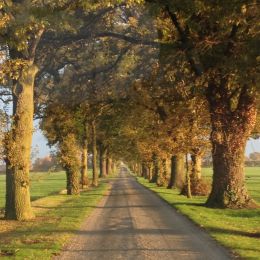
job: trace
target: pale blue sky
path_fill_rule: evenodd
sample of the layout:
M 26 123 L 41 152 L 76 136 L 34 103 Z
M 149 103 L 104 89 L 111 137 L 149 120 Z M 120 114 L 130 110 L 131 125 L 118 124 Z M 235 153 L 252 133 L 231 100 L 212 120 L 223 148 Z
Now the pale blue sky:
M 38 130 L 34 132 L 33 137 L 33 147 L 36 147 L 37 145 L 38 149 L 39 152 L 37 156 L 41 158 L 46 156 L 50 154 L 50 149 L 48 145 L 47 146 L 47 141 L 45 137 L 43 135 L 40 130 Z

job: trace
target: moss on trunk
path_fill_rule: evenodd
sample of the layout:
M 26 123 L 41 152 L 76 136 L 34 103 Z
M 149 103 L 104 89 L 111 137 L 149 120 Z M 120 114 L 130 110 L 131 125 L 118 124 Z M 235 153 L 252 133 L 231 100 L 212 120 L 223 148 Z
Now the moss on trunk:
M 170 180 L 168 186 L 169 189 L 176 188 L 182 189 L 185 183 L 185 179 L 184 160 L 184 154 L 178 154 L 171 157 L 171 171 Z
M 73 195 L 81 193 L 79 188 L 80 186 L 79 180 L 80 166 L 80 152 L 79 143 L 78 145 L 77 139 L 74 133 L 70 133 L 65 136 L 60 140 L 59 145 L 59 156 L 63 166 L 66 171 L 67 181 L 67 194 L 69 195 Z
M 107 153 L 108 151 L 106 147 L 103 146 L 105 145 L 100 144 L 100 171 L 100 177 L 107 177 Z
M 157 183 L 157 180 L 160 173 L 159 163 L 159 159 L 157 155 L 155 154 L 153 154 L 152 161 L 153 165 L 153 169 L 151 182 L 153 183 Z
M 210 207 L 229 208 L 242 208 L 253 207 L 254 203 L 249 195 L 245 184 L 244 167 L 244 156 L 246 143 L 255 124 L 256 118 L 256 107 L 255 98 L 249 90 L 245 86 L 241 91 L 237 106 L 233 109 L 230 104 L 231 101 L 225 89 L 226 82 L 222 79 L 222 83 L 219 87 L 213 80 L 209 86 L 207 97 L 210 105 L 212 128 L 211 139 L 212 145 L 213 167 L 213 177 L 212 190 L 208 199 L 206 205 Z
M 88 174 L 88 156 L 87 141 L 85 141 L 82 149 L 81 162 L 81 184 L 83 189 L 88 187 L 89 183 Z
M 79 183 L 79 174 L 78 167 L 76 168 L 72 167 L 74 168 L 68 168 L 66 169 L 67 183 L 67 195 L 78 195 L 80 194 Z
M 156 184 L 159 186 L 167 186 L 167 160 L 165 159 L 161 159 L 159 162 L 159 170 Z
M 202 162 L 202 158 L 201 154 L 197 153 L 193 153 L 191 156 L 191 181 L 194 180 L 200 180 L 201 178 L 201 172 L 202 166 L 201 168 Z
M 32 219 L 34 215 L 32 211 L 30 200 L 30 183 L 29 178 L 30 162 L 30 158 L 33 129 L 33 115 L 34 111 L 33 92 L 34 82 L 35 76 L 38 70 L 36 66 L 27 64 L 21 72 L 21 76 L 14 86 L 14 114 L 12 128 L 7 138 L 7 155 L 8 167 L 7 172 L 6 217 L 7 219 L 26 220 Z
M 92 164 L 93 170 L 92 185 L 96 187 L 97 185 L 98 187 L 98 178 L 97 161 L 97 149 L 96 132 L 96 125 L 95 121 L 92 121 L 91 125 L 92 135 Z
M 107 159 L 106 163 L 107 171 L 107 175 L 111 175 L 113 171 L 112 166 L 113 166 L 113 162 L 111 157 L 108 156 Z

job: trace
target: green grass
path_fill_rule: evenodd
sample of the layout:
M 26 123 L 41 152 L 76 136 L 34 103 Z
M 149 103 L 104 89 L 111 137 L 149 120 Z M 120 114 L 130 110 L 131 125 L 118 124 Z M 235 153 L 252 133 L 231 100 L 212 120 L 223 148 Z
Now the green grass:
M 64 172 L 50 173 L 45 172 L 43 173 L 32 173 L 30 174 L 31 184 L 31 199 L 34 200 L 51 195 L 57 193 L 62 190 L 65 189 L 66 185 L 66 176 Z M 0 175 L 0 208 L 3 208 L 5 203 L 5 175 Z
M 210 234 L 212 236 L 222 244 L 231 249 L 236 254 L 241 256 L 246 259 L 260 259 L 260 209 L 245 209 L 241 210 L 221 209 L 212 209 L 204 207 L 203 204 L 206 200 L 206 197 L 196 197 L 189 199 L 184 196 L 179 195 L 179 192 L 175 190 L 169 190 L 165 188 L 156 186 L 155 184 L 149 183 L 144 178 L 138 178 L 138 181 L 146 187 L 157 193 L 162 198 L 167 201 L 167 202 L 200 226 L 206 229 Z M 256 168 L 246 168 L 246 179 L 251 196 L 258 202 L 260 202 L 260 167 Z M 211 169 L 202 169 L 207 178 L 211 178 Z
M 0 244 L 0 257 L 3 259 L 30 259 L 45 260 L 49 259 L 58 253 L 66 241 L 70 238 L 73 233 L 79 229 L 82 222 L 92 211 L 103 196 L 108 188 L 108 184 L 102 181 L 99 187 L 85 192 L 82 192 L 80 196 L 55 195 L 39 199 L 33 203 L 37 218 L 33 221 L 24 222 L 19 224 L 9 221 L 4 221 L 2 220 L 0 224 L 11 225 L 16 224 L 15 229 L 5 232 L 0 233 L 1 237 Z M 53 177 L 52 181 L 57 179 Z

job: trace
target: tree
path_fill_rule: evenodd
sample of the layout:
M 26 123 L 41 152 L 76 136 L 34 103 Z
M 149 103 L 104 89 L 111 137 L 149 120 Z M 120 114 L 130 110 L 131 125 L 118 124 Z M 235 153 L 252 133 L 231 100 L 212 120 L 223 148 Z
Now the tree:
M 178 187 L 176 188 L 182 189 L 185 183 L 185 178 L 184 170 L 185 172 L 184 165 L 184 154 L 180 154 L 172 156 L 171 161 L 171 174 L 168 186 L 169 189 Z
M 89 183 L 88 176 L 88 148 L 89 132 L 89 128 L 88 123 L 84 122 L 83 125 L 84 133 L 83 131 L 82 147 L 81 164 L 81 184 L 83 189 L 88 187 Z
M 98 18 L 110 11 L 116 6 L 121 4 L 118 2 L 105 1 L 101 4 L 78 0 L 56 1 L 45 3 L 38 1 L 1 1 L 0 6 L 0 46 L 6 46 L 7 51 L 6 55 L 7 59 L 1 66 L 0 76 L 2 83 L 8 85 L 13 95 L 13 113 L 12 128 L 6 139 L 6 145 L 7 177 L 6 218 L 11 219 L 25 220 L 33 218 L 30 202 L 29 183 L 29 166 L 30 150 L 32 138 L 32 126 L 34 107 L 34 82 L 39 66 L 38 62 L 45 58 L 45 45 L 58 43 L 60 47 L 68 42 L 68 36 L 70 42 L 79 40 L 75 36 L 75 32 L 79 29 L 79 37 L 91 38 L 88 29 L 92 23 L 88 23 L 89 20 L 96 22 Z M 75 37 L 62 34 L 57 37 L 56 33 L 70 31 Z M 89 24 L 85 27 L 79 28 L 84 22 Z M 42 52 L 39 56 L 39 46 L 42 47 Z M 79 23 L 79 18 L 83 19 L 83 23 Z M 85 10 L 91 11 L 87 16 Z M 94 12 L 100 8 L 101 12 Z
M 13 117 L 11 129 L 7 136 L 6 140 L 7 186 L 5 215 L 7 219 L 27 220 L 34 217 L 30 203 L 29 181 L 30 153 L 32 138 L 34 105 L 33 96 L 35 75 L 39 72 L 35 60 L 37 47 L 44 32 L 50 28 L 52 18 L 59 12 L 67 9 L 66 3 L 62 3 L 58 2 L 43 6 L 39 3 L 33 3 L 30 1 L 5 1 L 1 6 L 1 18 L 4 18 L 4 27 L 1 23 L 0 31 L 0 42 L 1 46 L 7 46 L 7 58 L 1 66 L 2 67 L 1 80 L 2 83 L 9 86 L 13 96 Z M 45 12 L 46 8 L 50 12 Z
M 152 7 L 159 6 L 159 11 L 164 13 L 164 19 L 168 25 L 169 30 L 165 30 L 164 38 L 174 41 L 177 37 L 178 43 L 172 47 L 182 51 L 192 71 L 197 78 L 194 86 L 205 86 L 205 95 L 209 104 L 212 128 L 211 140 L 213 155 L 213 165 L 214 173 L 213 178 L 212 191 L 206 204 L 211 207 L 221 207 L 240 208 L 254 206 L 245 187 L 243 167 L 245 144 L 254 127 L 256 115 L 256 103 L 257 55 L 257 47 L 259 39 L 257 28 L 257 14 L 256 1 L 241 2 L 233 1 L 216 3 L 203 1 L 195 1 L 189 6 L 180 1 L 169 2 L 165 1 L 146 1 L 153 3 Z
M 67 194 L 70 195 L 79 194 L 79 184 L 80 162 L 80 133 L 81 129 L 80 125 L 77 120 L 76 114 L 72 109 L 67 107 L 61 103 L 59 103 L 60 99 L 56 99 L 56 103 L 49 104 L 45 111 L 45 116 L 41 124 L 41 128 L 48 140 L 50 145 L 57 145 L 58 149 L 58 157 L 62 165 L 66 172 L 67 180 Z

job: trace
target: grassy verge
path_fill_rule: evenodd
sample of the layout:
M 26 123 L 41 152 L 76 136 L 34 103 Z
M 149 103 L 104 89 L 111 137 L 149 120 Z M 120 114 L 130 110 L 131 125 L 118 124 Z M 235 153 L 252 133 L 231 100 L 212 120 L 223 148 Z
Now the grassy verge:
M 140 183 L 156 193 L 167 202 L 200 226 L 206 229 L 210 234 L 213 237 L 222 244 L 230 249 L 235 253 L 246 259 L 260 259 L 260 249 L 259 245 L 260 237 L 260 209 L 249 210 L 213 209 L 207 208 L 202 205 L 206 202 L 206 197 L 194 197 L 193 199 L 189 199 L 184 196 L 179 195 L 179 192 L 175 190 L 169 190 L 163 187 L 158 187 L 154 184 L 150 183 L 146 180 L 142 178 L 137 178 Z M 254 173 L 249 173 L 247 178 L 249 190 L 256 201 L 260 202 L 259 198 L 260 184 L 260 174 L 254 177 Z
M 8 231 L 8 227 L 4 233 L 0 233 L 1 238 L 0 243 L 0 257 L 3 259 L 41 259 L 45 260 L 50 259 L 59 252 L 64 244 L 73 233 L 79 229 L 82 222 L 91 212 L 106 192 L 108 188 L 108 184 L 104 182 L 101 182 L 99 187 L 85 192 L 82 192 L 80 196 L 55 195 L 46 197 L 36 201 L 33 203 L 35 212 L 38 217 L 33 221 L 19 223 L 12 221 L 7 221 L 1 220 L 0 225 L 14 226 L 15 230 Z

